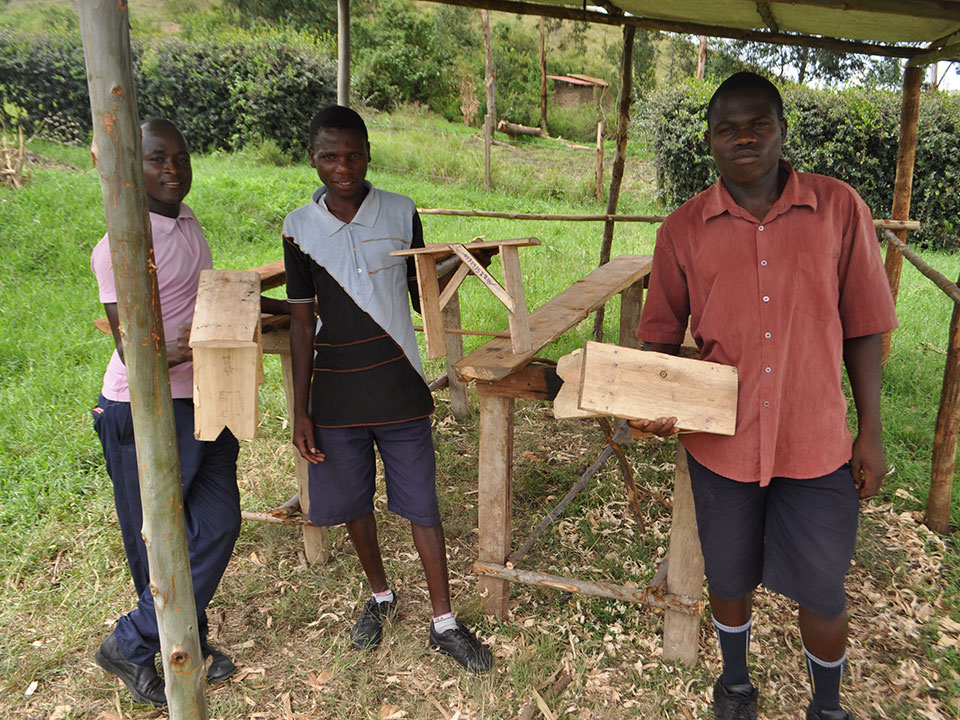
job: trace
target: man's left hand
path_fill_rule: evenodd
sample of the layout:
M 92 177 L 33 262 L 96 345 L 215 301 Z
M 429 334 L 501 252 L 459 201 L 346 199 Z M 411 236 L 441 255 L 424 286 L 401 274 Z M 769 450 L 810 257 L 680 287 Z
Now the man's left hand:
M 851 471 L 861 500 L 876 495 L 886 475 L 885 455 L 882 442 L 878 433 L 859 434 L 854 442 L 850 462 Z

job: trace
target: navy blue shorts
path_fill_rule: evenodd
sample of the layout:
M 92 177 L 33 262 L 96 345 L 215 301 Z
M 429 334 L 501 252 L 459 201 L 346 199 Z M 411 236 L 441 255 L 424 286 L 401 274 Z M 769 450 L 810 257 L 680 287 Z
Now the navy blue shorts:
M 699 463 L 687 453 L 706 577 L 712 592 L 722 600 L 733 600 L 747 595 L 760 584 L 795 601 L 801 606 L 823 618 L 835 618 L 844 612 L 846 599 L 844 578 L 853 557 L 859 511 L 859 496 L 848 464 L 823 477 L 808 479 L 773 478 L 768 486 L 760 488 L 759 483 L 742 483 L 718 475 Z
M 347 523 L 373 511 L 373 499 L 376 482 L 375 444 L 383 462 L 389 510 L 419 525 L 430 527 L 441 523 L 435 484 L 436 465 L 430 418 L 422 418 L 401 423 L 343 428 L 313 428 L 316 448 L 326 455 L 325 461 L 309 466 L 310 521 L 316 525 L 327 526 Z

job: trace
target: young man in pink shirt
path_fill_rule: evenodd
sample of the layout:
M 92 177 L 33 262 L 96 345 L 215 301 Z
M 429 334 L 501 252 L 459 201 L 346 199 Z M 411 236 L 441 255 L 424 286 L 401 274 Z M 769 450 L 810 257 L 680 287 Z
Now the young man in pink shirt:
M 840 707 L 839 691 L 846 655 L 845 573 L 853 556 L 860 499 L 875 495 L 886 473 L 880 417 L 881 335 L 898 324 L 869 208 L 851 187 L 833 178 L 797 172 L 780 157 L 787 128 L 779 92 L 769 81 L 751 73 L 738 73 L 721 84 L 708 105 L 706 138 L 721 176 L 717 184 L 687 202 L 668 217 L 658 234 L 650 285 L 638 334 L 645 349 L 676 354 L 688 324 L 703 359 L 739 368 L 738 418 L 734 437 L 696 433 L 681 438 L 688 457 L 712 612 L 723 658 L 723 671 L 714 688 L 714 715 L 724 720 L 755 719 L 758 691 L 749 681 L 747 662 L 752 617 L 752 593 L 759 583 L 796 601 L 812 697 L 806 720 L 851 720 L 853 715 Z M 858 418 L 858 433 L 854 441 L 847 425 L 841 366 L 847 369 Z M 675 418 L 631 421 L 633 427 L 663 436 L 675 433 Z
M 182 201 L 189 191 L 192 179 L 189 149 L 180 131 L 169 120 L 154 118 L 141 124 L 144 179 L 151 225 L 175 417 L 186 524 L 201 646 L 205 656 L 213 656 L 206 678 L 210 684 L 223 682 L 237 670 L 231 659 L 208 644 L 206 610 L 229 560 L 240 529 L 240 510 L 236 476 L 238 442 L 227 428 L 212 442 L 195 440 L 191 351 L 187 344 L 201 270 L 213 267 L 211 253 L 195 215 Z M 141 534 L 142 518 L 138 470 L 114 279 L 108 238 L 104 236 L 92 252 L 91 264 L 117 347 L 105 373 L 101 396 L 92 414 L 114 490 L 115 503 L 127 559 L 138 597 L 137 608 L 119 619 L 114 630 L 102 643 L 94 658 L 101 667 L 122 679 L 137 701 L 160 706 L 166 703 L 163 680 L 158 676 L 154 658 L 160 647 L 153 596 L 150 591 L 147 555 Z M 287 312 L 285 301 L 262 299 L 265 312 Z

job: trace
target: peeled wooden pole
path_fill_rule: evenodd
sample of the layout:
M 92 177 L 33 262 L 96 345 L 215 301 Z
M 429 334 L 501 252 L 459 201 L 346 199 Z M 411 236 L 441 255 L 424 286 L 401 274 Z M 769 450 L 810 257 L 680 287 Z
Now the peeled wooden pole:
M 207 719 L 207 709 L 203 686 L 205 674 L 200 645 L 185 526 L 174 417 L 151 236 L 143 178 L 140 137 L 129 38 L 129 22 L 125 2 L 81 0 L 76 4 L 83 43 L 93 124 L 92 156 L 99 172 L 117 294 L 117 302 L 130 390 L 133 426 L 136 437 L 143 520 L 142 533 L 148 556 L 151 589 L 155 602 L 170 719 Z
M 905 71 L 903 83 L 898 154 L 893 203 L 891 217 L 895 220 L 905 220 L 909 218 L 913 173 L 916 150 L 919 102 L 923 78 L 923 69 L 919 67 L 908 67 Z M 902 264 L 902 254 L 895 244 L 888 242 L 885 261 L 885 267 L 894 302 L 897 300 Z M 889 356 L 891 331 L 883 334 L 882 360 L 885 365 Z M 902 230 L 897 233 L 900 240 L 906 242 L 906 231 Z
M 935 429 L 930 485 L 925 520 L 926 525 L 932 530 L 944 534 L 948 533 L 952 495 L 952 486 L 955 469 L 958 432 L 960 425 L 960 304 L 955 303 L 950 325 L 947 355 L 939 409 Z
M 486 9 L 481 9 L 481 17 L 483 30 L 485 54 L 485 76 L 486 112 L 484 124 L 484 132 L 485 146 L 484 150 L 485 168 L 485 187 L 488 189 L 492 188 L 491 152 L 494 128 L 496 123 L 495 90 L 495 73 L 492 52 L 489 14 Z
M 349 106 L 350 82 L 351 43 L 350 32 L 350 0 L 337 0 L 338 14 L 338 60 L 337 83 L 337 103 L 342 106 Z
M 611 180 L 607 204 L 607 215 L 612 215 L 616 213 L 625 163 L 629 126 L 629 112 L 632 95 L 633 71 L 633 51 L 635 32 L 634 26 L 625 26 L 623 30 L 623 42 L 621 59 L 620 88 L 618 100 L 618 122 L 615 154 L 611 174 Z M 610 259 L 615 224 L 611 219 L 605 222 L 599 265 L 605 265 Z M 596 311 L 594 326 L 593 339 L 598 342 L 603 342 L 604 305 Z
M 548 132 L 547 113 L 547 76 L 545 44 L 545 18 L 541 16 L 539 23 L 539 64 L 541 80 L 541 108 L 539 125 L 545 134 Z

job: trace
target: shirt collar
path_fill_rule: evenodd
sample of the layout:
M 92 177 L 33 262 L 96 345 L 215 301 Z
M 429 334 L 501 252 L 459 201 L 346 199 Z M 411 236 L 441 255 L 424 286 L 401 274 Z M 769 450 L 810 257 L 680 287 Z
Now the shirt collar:
M 355 224 L 367 227 L 373 227 L 376 223 L 380 207 L 380 194 L 369 181 L 363 181 L 368 192 L 356 214 L 350 224 Z M 318 218 L 322 228 L 328 235 L 332 235 L 348 224 L 331 213 L 322 197 L 327 191 L 326 186 L 321 186 L 312 195 L 313 205 L 317 212 Z
M 780 159 L 780 166 L 788 171 L 788 179 L 780 196 L 775 203 L 768 214 L 770 220 L 786 211 L 793 206 L 808 206 L 815 212 L 817 208 L 817 197 L 813 190 L 805 183 L 801 174 L 795 171 L 790 162 Z M 723 183 L 722 179 L 718 179 L 716 184 L 707 190 L 705 201 L 702 208 L 702 218 L 705 222 L 726 212 L 736 217 L 746 217 L 747 213 L 736 203 Z M 767 220 L 761 217 L 761 221 Z
M 189 206 L 181 201 L 177 217 L 175 218 L 170 217 L 151 212 L 149 214 L 149 218 L 151 225 L 152 233 L 166 235 L 172 233 L 179 221 L 186 220 L 195 219 L 195 215 Z

